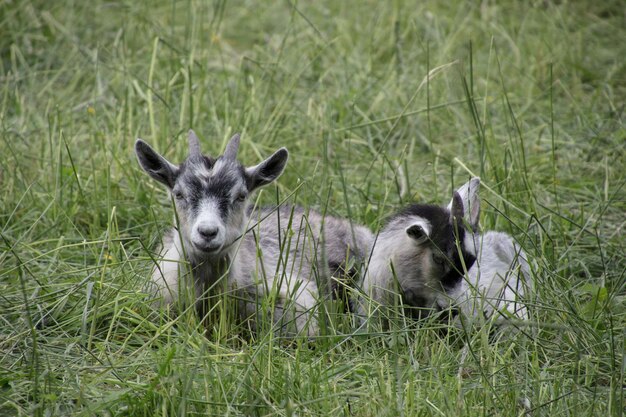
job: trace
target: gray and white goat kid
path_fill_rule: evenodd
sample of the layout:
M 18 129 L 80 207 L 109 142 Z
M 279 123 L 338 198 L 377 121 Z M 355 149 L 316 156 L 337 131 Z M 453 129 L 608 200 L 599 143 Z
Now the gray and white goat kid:
M 461 312 L 467 318 L 490 317 L 496 313 L 501 316 L 525 319 L 528 313 L 522 302 L 525 293 L 530 287 L 530 271 L 525 253 L 506 233 L 495 232 L 477 233 L 481 202 L 478 195 L 480 178 L 473 178 L 456 191 L 447 207 L 419 204 L 409 206 L 391 218 L 378 236 L 362 286 L 365 301 L 360 300 L 358 309 L 361 315 L 367 316 L 376 308 L 388 308 L 400 299 L 405 315 L 420 319 L 439 311 Z
M 314 312 L 319 299 L 330 294 L 330 273 L 349 269 L 348 264 L 352 258 L 365 259 L 371 239 L 371 232 L 363 227 L 352 228 L 349 222 L 295 207 L 285 207 L 252 211 L 248 206 L 251 194 L 260 187 L 270 183 L 282 174 L 288 158 L 288 151 L 283 147 L 256 166 L 244 167 L 236 160 L 240 139 L 238 134 L 229 141 L 222 156 L 213 158 L 202 154 L 197 136 L 189 131 L 189 156 L 179 167 L 168 161 L 139 138 L 134 146 L 140 165 L 151 177 L 165 185 L 174 197 L 178 228 L 174 228 L 164 239 L 159 260 L 153 271 L 152 278 L 161 305 L 169 305 L 178 300 L 187 262 L 192 272 L 196 300 L 202 300 L 206 293 L 220 281 L 224 290 L 236 297 L 239 319 L 251 319 L 258 312 L 263 299 L 273 294 L 275 298 L 274 310 L 263 314 L 273 317 L 281 332 L 288 335 L 303 334 L 311 336 L 318 332 L 318 324 Z M 325 235 L 321 230 L 333 230 Z

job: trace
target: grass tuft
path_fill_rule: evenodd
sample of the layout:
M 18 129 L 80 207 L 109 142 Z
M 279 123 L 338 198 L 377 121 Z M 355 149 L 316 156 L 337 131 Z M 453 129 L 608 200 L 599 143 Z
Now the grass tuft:
M 574 416 L 623 415 L 625 409 L 626 243 L 624 237 L 626 202 L 626 129 L 624 125 L 626 22 L 621 2 L 379 2 L 127 2 L 82 2 L 23 0 L 0 4 L 0 283 L 0 414 L 24 416 L 87 415 L 525 415 Z M 174 162 L 184 158 L 188 128 L 197 130 L 207 151 L 216 155 L 234 132 L 242 132 L 241 160 L 252 165 L 282 145 L 292 154 L 284 176 L 259 195 L 259 204 L 274 204 L 278 198 L 379 229 L 389 215 L 410 201 L 445 203 L 453 189 L 475 174 L 482 178 L 483 227 L 512 233 L 532 259 L 536 291 L 530 302 L 531 319 L 498 333 L 489 325 L 466 331 L 429 319 L 418 326 L 397 317 L 390 328 L 355 329 L 352 320 L 327 306 L 327 327 L 317 340 L 284 341 L 269 328 L 252 334 L 229 319 L 229 307 L 217 300 L 209 327 L 190 309 L 176 316 L 154 310 L 144 290 L 160 237 L 173 220 L 167 193 L 142 173 L 131 150 L 136 137 L 144 137 Z

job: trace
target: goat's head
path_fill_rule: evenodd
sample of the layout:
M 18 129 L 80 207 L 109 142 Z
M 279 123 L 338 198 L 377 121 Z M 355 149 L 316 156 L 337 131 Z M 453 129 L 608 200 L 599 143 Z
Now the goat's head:
M 154 179 L 165 185 L 174 197 L 180 233 L 188 255 L 194 259 L 220 258 L 224 251 L 244 233 L 247 220 L 247 205 L 250 194 L 258 188 L 271 182 L 280 176 L 284 169 L 288 158 L 288 151 L 284 147 L 256 166 L 245 167 L 236 160 L 240 138 L 238 133 L 229 140 L 222 157 L 212 158 L 201 153 L 199 141 L 194 131 L 189 131 L 189 154 L 185 161 L 178 166 L 171 163 L 140 139 L 135 142 L 135 150 L 141 167 Z
M 403 301 L 409 306 L 429 308 L 433 307 L 446 308 L 449 304 L 450 299 L 460 288 L 464 274 L 476 261 L 476 250 L 474 246 L 474 233 L 477 229 L 480 211 L 478 194 L 479 178 L 474 178 L 454 192 L 450 204 L 446 207 L 418 204 L 409 206 L 392 218 L 381 234 L 397 241 L 394 245 L 399 245 L 396 258 L 399 265 L 395 265 L 397 277 L 402 288 Z M 407 239 L 398 239 L 398 233 L 405 234 Z

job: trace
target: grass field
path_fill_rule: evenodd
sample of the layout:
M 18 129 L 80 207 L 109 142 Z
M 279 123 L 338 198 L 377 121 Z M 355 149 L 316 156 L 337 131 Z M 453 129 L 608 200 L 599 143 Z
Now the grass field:
M 625 410 L 626 224 L 626 16 L 621 1 L 346 2 L 144 1 L 0 1 L 0 415 L 39 416 L 267 415 L 368 416 L 620 416 Z M 258 194 L 259 204 L 274 204 L 278 199 L 348 217 L 377 230 L 389 214 L 411 201 L 447 203 L 452 190 L 473 175 L 482 177 L 483 227 L 513 234 L 535 262 L 536 293 L 531 303 L 531 319 L 516 332 L 442 332 L 435 320 L 416 327 L 401 322 L 390 332 L 367 334 L 331 329 L 315 341 L 286 342 L 264 332 L 250 338 L 217 321 L 207 333 L 192 312 L 173 319 L 153 310 L 142 288 L 148 279 L 153 251 L 173 217 L 168 193 L 140 170 L 131 147 L 139 136 L 175 162 L 186 156 L 186 130 L 198 131 L 206 152 L 217 155 L 233 132 L 242 132 L 240 159 L 251 166 L 282 145 L 290 149 L 290 161 L 281 179 Z

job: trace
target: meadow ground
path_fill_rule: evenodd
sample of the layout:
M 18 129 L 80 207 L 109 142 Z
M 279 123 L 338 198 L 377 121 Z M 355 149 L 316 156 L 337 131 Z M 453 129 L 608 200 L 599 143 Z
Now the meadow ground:
M 160 1 L 8 1 L 0 4 L 0 415 L 42 416 L 91 415 L 270 415 L 615 416 L 624 414 L 626 299 L 625 259 L 626 167 L 626 17 L 621 1 L 346 2 Z M 291 157 L 283 177 L 258 195 L 259 204 L 273 204 L 279 199 L 354 219 L 377 230 L 388 215 L 409 201 L 446 203 L 453 188 L 474 174 L 482 177 L 483 228 L 507 231 L 516 237 L 535 263 L 536 293 L 530 301 L 531 318 L 516 331 L 495 333 L 488 327 L 469 332 L 444 332 L 434 319 L 416 327 L 401 321 L 388 332 L 354 333 L 341 317 L 316 340 L 287 343 L 268 332 L 245 336 L 224 319 L 210 323 L 207 332 L 190 311 L 172 319 L 153 310 L 142 288 L 149 275 L 154 248 L 173 216 L 167 192 L 141 172 L 131 148 L 136 137 L 143 137 L 174 162 L 186 154 L 185 133 L 191 126 L 200 134 L 205 151 L 217 155 L 233 132 L 242 132 L 241 160 L 252 165 L 280 146 L 288 147 Z

